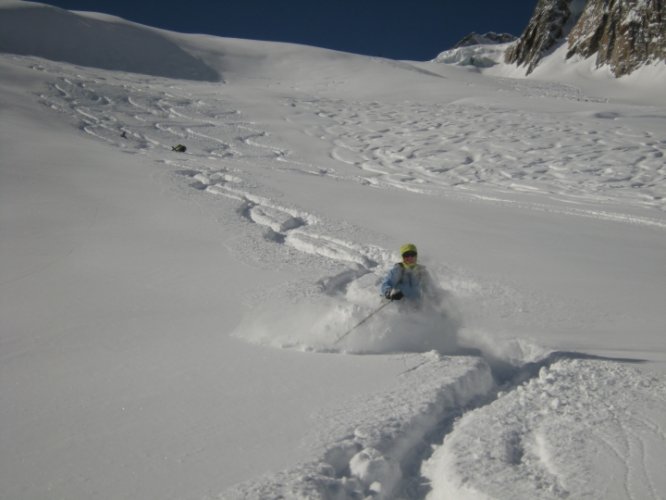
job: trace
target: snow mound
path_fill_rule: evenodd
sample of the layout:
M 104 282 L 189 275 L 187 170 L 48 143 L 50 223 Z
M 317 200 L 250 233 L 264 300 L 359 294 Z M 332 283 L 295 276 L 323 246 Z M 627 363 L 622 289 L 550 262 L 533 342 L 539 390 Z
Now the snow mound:
M 666 489 L 666 479 L 661 471 L 664 461 L 666 418 L 666 384 L 662 378 L 646 377 L 644 372 L 625 364 L 589 359 L 563 359 L 540 369 L 538 375 L 486 406 L 473 411 L 461 419 L 424 467 L 424 475 L 431 480 L 435 492 L 446 492 L 446 498 L 513 498 L 517 499 L 594 498 L 619 498 L 624 496 L 638 498 L 659 498 Z M 430 500 L 436 500 L 445 496 L 431 495 Z M 630 494 L 627 485 L 632 485 Z
M 443 421 L 451 420 L 466 406 L 475 400 L 486 396 L 495 387 L 489 368 L 481 359 L 469 357 L 443 357 L 433 351 L 419 356 L 419 364 L 401 373 L 396 386 L 387 393 L 378 394 L 363 404 L 343 409 L 336 415 L 327 415 L 327 425 L 320 432 L 323 442 L 318 459 L 258 480 L 242 484 L 223 493 L 217 498 L 224 499 L 267 498 L 348 499 L 371 497 L 375 498 L 414 497 L 421 486 L 402 480 L 412 476 L 422 457 L 430 451 L 429 443 L 435 434 L 445 432 L 441 427 Z
M 11 1 L 0 5 L 0 52 L 35 56 L 84 66 L 170 78 L 209 81 L 220 81 L 220 74 L 184 50 L 157 30 L 110 16 L 82 15 L 39 3 Z

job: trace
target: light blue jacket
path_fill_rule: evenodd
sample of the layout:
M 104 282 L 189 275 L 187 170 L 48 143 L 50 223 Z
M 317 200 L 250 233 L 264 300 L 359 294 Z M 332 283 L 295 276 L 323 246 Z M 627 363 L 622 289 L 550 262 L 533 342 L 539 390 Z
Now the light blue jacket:
M 401 291 L 406 299 L 418 301 L 433 292 L 433 286 L 432 281 L 424 265 L 416 264 L 412 269 L 408 268 L 401 263 L 397 263 L 391 269 L 380 285 L 381 294 L 385 296 L 386 292 L 392 289 L 397 289 Z

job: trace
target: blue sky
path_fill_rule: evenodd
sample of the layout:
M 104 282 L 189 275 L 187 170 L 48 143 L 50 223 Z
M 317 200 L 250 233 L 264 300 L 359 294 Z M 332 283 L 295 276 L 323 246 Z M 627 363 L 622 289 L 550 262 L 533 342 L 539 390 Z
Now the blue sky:
M 315 0 L 191 0 L 184 2 L 149 0 L 45 0 L 48 4 L 71 10 L 97 11 L 116 15 L 135 22 L 186 33 L 201 33 L 231 37 L 300 43 L 357 53 L 399 59 L 428 60 L 450 47 L 470 32 L 484 33 L 488 31 L 505 32 L 520 35 L 530 18 L 538 0 L 513 0 L 509 2 L 494 0 L 330 0 L 322 2 Z

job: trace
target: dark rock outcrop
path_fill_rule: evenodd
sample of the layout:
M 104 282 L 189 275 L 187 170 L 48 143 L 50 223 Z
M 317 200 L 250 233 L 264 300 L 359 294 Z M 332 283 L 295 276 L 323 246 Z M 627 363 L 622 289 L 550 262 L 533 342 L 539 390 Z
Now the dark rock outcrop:
M 609 65 L 615 76 L 627 75 L 643 64 L 655 60 L 666 60 L 666 2 L 662 0 L 589 0 L 584 11 L 568 36 L 568 49 L 567 58 L 577 54 L 585 58 L 596 55 L 597 66 Z
M 508 48 L 505 54 L 505 61 L 510 64 L 516 63 L 520 66 L 527 65 L 527 74 L 531 73 L 543 57 L 556 47 L 566 34 L 565 29 L 572 13 L 569 7 L 571 0 L 539 0 L 528 26 L 515 44 Z
M 642 65 L 654 61 L 666 61 L 666 0 L 539 0 L 529 24 L 517 42 L 506 50 L 505 62 L 526 67 L 526 74 L 531 73 L 543 58 L 564 43 L 568 44 L 567 58 L 577 55 L 586 58 L 596 55 L 596 66 L 609 65 L 614 75 L 618 77 L 630 73 Z

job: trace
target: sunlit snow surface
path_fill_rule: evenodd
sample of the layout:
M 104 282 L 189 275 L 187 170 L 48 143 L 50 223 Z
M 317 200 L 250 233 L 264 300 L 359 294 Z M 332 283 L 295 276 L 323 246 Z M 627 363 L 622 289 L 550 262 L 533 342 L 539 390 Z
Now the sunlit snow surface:
M 150 33 L 151 48 L 177 46 L 202 77 L 185 80 L 172 69 L 168 54 L 148 75 L 78 66 L 24 55 L 1 54 L 1 105 L 2 338 L 0 496 L 11 498 L 612 498 L 663 498 L 666 488 L 661 468 L 666 458 L 666 350 L 663 337 L 666 284 L 665 87 L 648 83 L 661 69 L 647 68 L 645 81 L 615 82 L 567 66 L 568 81 L 511 79 L 433 63 L 402 63 L 289 45 L 171 34 L 133 25 L 133 34 Z M 414 241 L 441 290 L 420 312 L 399 304 L 383 305 L 376 287 L 405 241 Z M 19 7 L 25 3 L 8 1 L 3 8 L 28 25 L 38 11 L 62 29 L 89 29 L 90 18 Z M 4 50 L 25 55 L 25 30 L 2 40 Z M 54 51 L 64 61 L 79 62 L 71 46 Z M 124 21 L 95 15 L 97 21 L 118 28 Z M 106 59 L 97 68 L 135 69 Z M 170 150 L 178 142 L 188 146 L 184 155 Z M 115 47 L 107 36 L 104 57 Z

